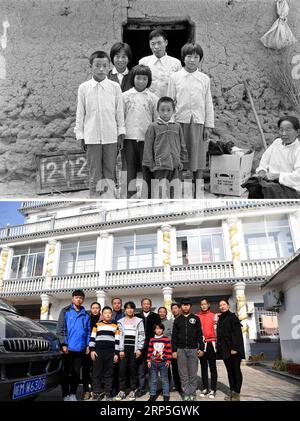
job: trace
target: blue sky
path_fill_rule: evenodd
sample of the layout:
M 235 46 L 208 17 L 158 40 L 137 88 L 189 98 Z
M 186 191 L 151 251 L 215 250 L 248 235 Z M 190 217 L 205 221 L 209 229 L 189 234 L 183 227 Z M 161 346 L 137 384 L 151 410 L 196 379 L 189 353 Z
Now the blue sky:
M 1 201 L 0 202 L 0 227 L 6 226 L 9 222 L 10 225 L 15 225 L 22 224 L 24 221 L 24 217 L 18 212 L 18 208 L 20 208 L 22 202 L 12 201 L 7 202 Z

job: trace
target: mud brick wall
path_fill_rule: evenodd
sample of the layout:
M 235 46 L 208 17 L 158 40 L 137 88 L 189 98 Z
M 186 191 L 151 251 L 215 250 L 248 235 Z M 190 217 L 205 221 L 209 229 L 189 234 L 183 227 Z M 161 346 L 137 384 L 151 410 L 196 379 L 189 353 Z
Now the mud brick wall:
M 7 38 L 0 46 L 0 181 L 29 178 L 33 179 L 35 175 L 35 154 L 54 151 L 68 151 L 80 148 L 73 135 L 78 85 L 90 77 L 88 55 L 96 49 L 109 50 L 112 44 L 121 39 L 122 27 L 128 18 L 161 19 L 178 19 L 187 18 L 195 24 L 196 39 L 203 47 L 205 55 L 203 69 L 211 78 L 216 117 L 215 138 L 233 140 L 241 146 L 253 145 L 257 151 L 255 164 L 261 155 L 261 139 L 242 83 L 248 79 L 268 143 L 272 141 L 276 133 L 276 120 L 284 113 L 296 113 L 272 73 L 275 64 L 300 52 L 298 43 L 286 52 L 274 52 L 265 48 L 258 39 L 271 27 L 277 17 L 273 0 L 83 0 L 0 0 L 0 23 L 9 22 L 7 30 L 2 29 L 2 39 Z M 290 10 L 289 25 L 300 42 L 300 28 L 297 24 L 300 17 L 300 0 L 289 0 Z

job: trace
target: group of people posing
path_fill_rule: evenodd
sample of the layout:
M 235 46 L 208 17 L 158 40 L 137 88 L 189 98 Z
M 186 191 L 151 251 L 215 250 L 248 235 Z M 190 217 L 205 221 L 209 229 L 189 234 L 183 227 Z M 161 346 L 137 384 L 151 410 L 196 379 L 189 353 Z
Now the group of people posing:
M 180 181 L 182 168 L 193 172 L 194 181 L 201 178 L 206 165 L 207 137 L 209 130 L 214 127 L 214 114 L 209 77 L 200 71 L 199 67 L 203 57 L 203 50 L 199 44 L 187 43 L 180 49 L 184 68 L 178 59 L 167 55 L 166 50 L 168 43 L 166 33 L 157 28 L 149 34 L 149 44 L 153 55 L 142 58 L 138 65 L 129 70 L 132 54 L 130 46 L 120 41 L 113 45 L 109 55 L 103 51 L 96 51 L 89 58 L 93 78 L 79 85 L 75 133 L 86 151 L 88 159 L 91 197 L 114 197 L 115 191 L 117 154 L 121 149 L 122 179 L 127 176 L 126 188 L 127 198 L 133 198 L 137 193 L 136 181 L 138 172 L 142 172 L 143 179 L 141 192 L 142 198 L 151 198 L 151 186 L 155 185 L 155 180 Z M 110 60 L 114 65 L 110 71 Z
M 193 197 L 202 197 L 203 191 L 202 175 L 206 165 L 208 144 L 207 140 L 214 127 L 214 110 L 209 77 L 200 70 L 203 58 L 203 50 L 199 44 L 187 43 L 181 49 L 182 62 L 166 53 L 168 42 L 166 33 L 158 28 L 149 34 L 149 45 L 153 54 L 139 60 L 139 64 L 129 70 L 132 59 L 132 52 L 129 45 L 120 41 L 113 45 L 109 55 L 103 51 L 95 51 L 89 58 L 93 78 L 79 85 L 75 132 L 88 157 L 90 197 L 114 198 L 118 196 L 116 192 L 116 165 L 118 152 L 121 151 L 121 198 L 181 198 L 183 193 L 180 182 L 183 170 L 189 170 L 193 175 Z M 245 186 L 249 191 L 249 198 L 300 198 L 300 143 L 299 138 L 300 124 L 298 118 L 291 116 L 285 116 L 278 121 L 279 135 L 264 153 L 256 173 Z M 141 192 L 137 191 L 137 173 L 142 172 Z
M 227 371 L 230 391 L 224 400 L 239 401 L 242 382 L 241 361 L 245 356 L 241 324 L 237 316 L 231 312 L 227 298 L 218 301 L 219 314 L 211 312 L 208 298 L 201 299 L 200 304 L 201 311 L 195 315 L 191 311 L 192 304 L 190 298 L 183 298 L 179 304 L 174 302 L 171 306 L 172 318 L 168 318 L 167 308 L 161 306 L 157 312 L 153 312 L 151 298 L 141 299 L 141 311 L 135 315 L 136 306 L 134 302 L 128 301 L 122 307 L 122 300 L 117 297 L 112 300 L 112 307 L 106 306 L 101 310 L 100 304 L 96 302 L 91 304 L 90 314 L 82 306 L 85 296 L 83 290 L 75 290 L 72 295 L 72 304 L 61 310 L 57 328 L 57 332 L 64 355 L 62 390 L 64 400 L 69 401 L 77 400 L 76 394 L 80 379 L 81 367 L 84 393 L 83 399 L 120 401 L 126 398 L 132 401 L 149 393 L 149 401 L 155 401 L 161 392 L 158 387 L 158 380 L 161 380 L 163 400 L 169 402 L 171 386 L 179 392 L 184 401 L 192 401 L 197 399 L 198 377 L 198 367 L 200 359 L 202 384 L 200 397 L 215 398 L 217 390 L 217 359 L 223 359 Z M 211 376 L 209 387 L 208 366 Z

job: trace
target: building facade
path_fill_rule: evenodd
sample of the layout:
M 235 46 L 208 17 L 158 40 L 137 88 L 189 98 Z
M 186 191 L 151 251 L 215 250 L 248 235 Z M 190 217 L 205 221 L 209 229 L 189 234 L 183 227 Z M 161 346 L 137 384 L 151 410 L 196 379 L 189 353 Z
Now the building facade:
M 101 305 L 110 304 L 112 297 L 121 297 L 123 301 L 132 300 L 140 307 L 140 299 L 145 296 L 152 298 L 154 310 L 164 304 L 169 311 L 171 303 L 187 296 L 191 298 L 194 311 L 199 311 L 199 299 L 204 296 L 210 299 L 213 311 L 217 309 L 217 300 L 223 296 L 229 299 L 232 310 L 236 311 L 243 325 L 243 332 L 248 356 L 264 351 L 271 359 L 278 351 L 278 329 L 276 325 L 276 313 L 266 311 L 263 307 L 263 297 L 260 287 L 272 273 L 300 248 L 300 203 L 296 201 L 236 201 L 232 200 L 190 201 L 121 201 L 84 202 L 56 201 L 24 202 L 20 210 L 25 219 L 24 224 L 0 229 L 0 297 L 12 304 L 22 313 L 33 318 L 57 320 L 61 308 L 69 304 L 72 291 L 76 288 L 82 288 L 86 294 L 85 307 L 97 300 Z
M 300 366 L 300 308 L 299 304 L 300 290 L 300 249 L 298 252 L 289 259 L 273 274 L 269 278 L 262 287 L 262 291 L 264 295 L 264 299 L 265 309 L 278 310 L 278 320 L 282 359 L 298 364 L 298 374 Z

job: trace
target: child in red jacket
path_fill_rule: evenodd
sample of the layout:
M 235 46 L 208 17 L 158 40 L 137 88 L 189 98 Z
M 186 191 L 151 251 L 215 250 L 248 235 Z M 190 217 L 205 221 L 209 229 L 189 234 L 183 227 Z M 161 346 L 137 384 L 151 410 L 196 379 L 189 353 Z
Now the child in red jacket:
M 164 329 L 164 325 L 161 323 L 156 323 L 154 327 L 155 336 L 150 339 L 148 350 L 147 359 L 148 366 L 150 370 L 150 396 L 149 401 L 155 401 L 157 396 L 157 389 L 158 377 L 160 373 L 162 383 L 164 401 L 169 401 L 170 399 L 169 385 L 168 372 L 168 368 L 171 363 L 172 358 L 172 354 L 171 341 L 167 336 L 163 335 Z

